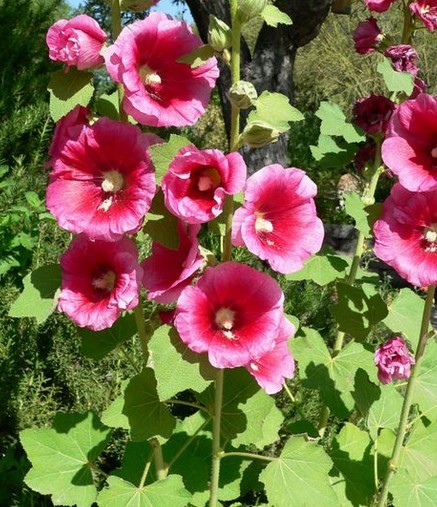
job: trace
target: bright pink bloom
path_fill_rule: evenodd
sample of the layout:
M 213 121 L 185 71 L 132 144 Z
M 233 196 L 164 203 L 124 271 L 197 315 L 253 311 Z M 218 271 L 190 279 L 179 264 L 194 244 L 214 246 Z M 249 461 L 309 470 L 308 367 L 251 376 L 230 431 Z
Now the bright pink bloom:
M 137 21 L 124 28 L 117 40 L 105 53 L 105 60 L 108 71 L 113 80 L 124 85 L 125 93 L 124 110 L 142 124 L 158 127 L 163 126 L 175 126 L 179 127 L 194 124 L 203 113 L 208 103 L 211 91 L 219 74 L 216 59 L 212 58 L 195 69 L 188 64 L 176 62 L 179 58 L 201 46 L 202 42 L 186 23 L 169 19 L 165 14 L 156 12 L 143 20 Z
M 50 160 L 49 160 L 46 167 L 52 167 L 62 151 L 67 141 L 72 140 L 77 140 L 84 126 L 89 124 L 89 116 L 92 112 L 89 108 L 78 105 L 76 107 L 58 121 L 56 125 L 51 145 L 49 149 Z
M 412 284 L 420 287 L 437 284 L 437 191 L 429 192 L 411 192 L 398 183 L 393 186 L 390 195 L 383 204 L 381 216 L 374 226 L 375 243 L 374 249 L 375 255 L 392 267 L 404 278 Z
M 356 102 L 353 108 L 353 122 L 364 130 L 367 134 L 374 135 L 380 133 L 385 133 L 390 118 L 396 106 L 391 100 L 384 96 L 372 94 L 372 95 L 361 99 Z
M 374 52 L 377 47 L 381 41 L 383 37 L 382 32 L 378 26 L 375 18 L 371 17 L 364 21 L 358 23 L 357 27 L 353 35 L 354 44 L 356 52 L 360 54 L 364 54 Z
M 284 317 L 278 329 L 278 335 L 273 349 L 260 357 L 256 359 L 252 359 L 246 367 L 249 372 L 254 376 L 260 386 L 269 394 L 275 394 L 281 390 L 286 378 L 292 378 L 294 374 L 295 366 L 294 360 L 288 348 L 288 339 L 294 336 L 295 330 L 294 326 Z
M 437 0 L 417 0 L 409 5 L 411 12 L 416 16 L 421 19 L 425 26 L 428 30 L 433 31 L 437 29 Z
M 381 13 L 387 11 L 391 5 L 395 0 L 365 0 L 365 2 L 368 8 L 372 11 Z
M 126 238 L 116 242 L 90 241 L 85 235 L 80 235 L 74 238 L 67 251 L 61 256 L 62 280 L 61 291 L 58 302 L 58 309 L 66 314 L 80 327 L 88 327 L 96 331 L 111 327 L 123 311 L 132 309 L 138 305 L 142 270 L 138 263 L 138 254 L 135 244 Z
M 262 259 L 267 260 L 272 268 L 281 273 L 292 273 L 301 269 L 305 260 L 318 251 L 321 247 L 324 235 L 324 229 L 321 220 L 317 217 L 315 204 L 313 198 L 317 192 L 317 188 L 313 181 L 302 170 L 295 168 L 286 169 L 277 163 L 263 168 L 248 178 L 244 192 L 244 205 L 235 211 L 232 227 L 232 241 L 235 246 L 246 246 L 248 250 Z
M 392 115 L 386 139 L 382 146 L 382 157 L 384 162 L 399 179 L 400 183 L 406 188 L 412 191 L 429 191 L 437 189 L 437 97 L 421 94 L 416 99 L 403 102 Z
M 388 47 L 385 51 L 383 55 L 391 59 L 393 68 L 397 71 L 402 72 L 407 72 L 415 76 L 416 76 L 419 70 L 415 63 L 418 57 L 418 54 L 414 48 L 411 45 L 402 44 L 393 46 Z
M 68 20 L 59 20 L 49 28 L 46 37 L 46 42 L 49 48 L 49 57 L 55 61 L 63 62 L 68 66 L 75 66 L 80 70 L 88 69 L 102 65 L 105 61 L 100 54 L 107 39 L 107 36 L 94 19 L 86 15 L 80 15 Z
M 178 226 L 179 234 L 179 246 L 177 250 L 173 250 L 163 246 L 156 242 L 152 243 L 152 255 L 143 261 L 142 266 L 144 272 L 143 283 L 148 291 L 148 298 L 164 304 L 176 301 L 184 288 L 191 283 L 194 276 L 205 261 L 199 251 L 199 243 L 197 239 L 197 235 L 200 229 L 199 225 L 189 225 L 179 222 Z
M 139 230 L 144 216 L 149 209 L 156 189 L 153 167 L 147 151 L 148 146 L 157 142 L 159 138 L 151 134 L 142 134 L 139 128 L 123 122 L 102 118 L 90 127 L 84 128 L 76 141 L 69 141 L 55 162 L 47 192 L 47 206 L 57 220 L 60 226 L 72 232 L 79 233 L 83 232 L 91 239 L 99 239 L 109 241 L 118 240 L 124 233 L 133 233 Z
M 415 364 L 415 359 L 409 351 L 403 339 L 399 336 L 395 336 L 376 349 L 374 356 L 374 362 L 378 369 L 378 372 L 377 376 L 381 383 L 385 384 L 389 383 L 394 379 L 398 380 L 403 379 L 408 379 L 410 376 L 411 365 Z
M 273 349 L 279 333 L 279 327 L 283 318 L 283 294 L 277 282 L 267 275 L 245 265 L 234 262 L 226 262 L 214 267 L 207 268 L 195 285 L 186 287 L 178 299 L 176 310 L 175 325 L 183 342 L 193 351 L 200 353 L 207 352 L 211 364 L 218 368 L 231 368 L 248 365 L 253 357 L 260 357 Z
M 246 180 L 247 168 L 241 155 L 235 152 L 225 155 L 221 151 L 213 149 L 199 150 L 194 146 L 188 146 L 181 149 L 171 163 L 168 170 L 162 181 L 162 189 L 164 194 L 166 206 L 172 214 L 189 223 L 206 223 L 222 213 L 226 194 L 232 195 L 241 191 Z

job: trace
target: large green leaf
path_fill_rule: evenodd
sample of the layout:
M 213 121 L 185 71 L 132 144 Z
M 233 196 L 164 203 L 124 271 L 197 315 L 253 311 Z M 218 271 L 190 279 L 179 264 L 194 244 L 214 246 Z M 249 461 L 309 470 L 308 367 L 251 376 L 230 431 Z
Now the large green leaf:
M 153 200 L 151 209 L 147 215 L 147 221 L 142 230 L 149 235 L 153 240 L 168 248 L 177 249 L 179 245 L 178 218 L 169 212 L 164 203 L 164 199 L 163 192 L 160 190 L 155 196 Z
M 166 506 L 177 507 L 184 507 L 188 505 L 192 495 L 184 488 L 183 482 L 181 477 L 177 475 L 170 475 L 165 479 L 145 486 L 140 488 L 121 478 L 114 476 L 110 476 L 107 480 L 108 487 L 104 489 L 99 493 L 97 502 L 100 507 L 162 507 Z
M 395 507 L 437 507 L 437 476 L 435 476 L 425 480 L 414 480 L 405 470 L 400 470 L 393 477 L 390 484 L 390 491 L 393 496 Z
M 17 299 L 11 306 L 9 312 L 9 316 L 14 317 L 35 317 L 38 324 L 42 323 L 49 317 L 56 307 L 57 303 L 57 294 L 61 284 L 61 270 L 59 264 L 51 264 L 39 268 L 27 275 L 23 280 L 24 290 Z
M 322 167 L 344 167 L 352 161 L 357 151 L 357 144 L 349 144 L 345 142 L 340 138 L 333 138 L 326 135 L 320 134 L 317 145 L 311 145 L 310 148 L 311 153 L 315 160 L 317 160 Z
M 122 394 L 117 397 L 103 412 L 101 418 L 102 422 L 106 425 L 112 428 L 122 428 L 128 430 L 130 429 L 128 417 L 123 413 L 124 399 L 124 392 L 127 386 L 129 381 L 125 380 L 121 385 L 121 389 Z
M 419 408 L 425 417 L 432 421 L 437 420 L 437 344 L 434 339 L 430 339 L 426 346 L 425 351 L 416 380 L 413 401 L 419 404 Z
M 347 143 L 357 143 L 365 140 L 365 136 L 360 131 L 357 127 L 346 121 L 346 116 L 338 105 L 324 101 L 322 101 L 316 114 L 321 120 L 320 134 L 327 136 L 336 136 L 343 137 Z
M 93 77 L 93 73 L 80 71 L 70 67 L 67 73 L 61 70 L 54 73 L 51 78 L 48 87 L 50 94 L 50 113 L 55 123 L 68 113 L 77 105 L 87 106 L 91 99 L 94 91 L 91 81 Z
M 176 394 L 187 389 L 192 389 L 197 392 L 201 392 L 207 388 L 211 380 L 215 380 L 215 370 L 210 364 L 207 358 L 206 354 L 197 354 L 193 352 L 182 342 L 174 328 L 170 326 L 160 326 L 154 333 L 149 343 L 149 349 L 151 353 L 153 368 L 155 370 L 157 379 L 157 391 L 159 396 L 162 401 L 168 400 Z
M 25 478 L 25 482 L 29 487 L 42 494 L 51 496 L 54 505 L 76 505 L 80 507 L 90 507 L 96 499 L 97 493 L 92 474 L 91 466 L 106 445 L 110 435 L 110 430 L 101 423 L 95 414 L 90 412 L 86 414 L 57 414 L 51 429 L 27 429 L 21 432 L 20 439 L 32 466 Z
M 307 442 L 304 438 L 292 437 L 286 443 L 279 457 L 267 465 L 260 475 L 260 479 L 265 485 L 269 501 L 276 507 L 312 507 L 316 505 L 326 507 L 338 507 L 338 499 L 329 482 L 328 474 L 332 466 L 332 462 L 321 446 L 311 442 Z
M 166 174 L 169 166 L 173 159 L 181 148 L 192 144 L 189 140 L 184 137 L 175 134 L 171 134 L 168 142 L 151 146 L 149 150 L 156 173 L 156 180 L 158 185 L 160 185 L 162 177 Z
M 390 92 L 403 92 L 406 96 L 410 96 L 412 94 L 414 85 L 414 76 L 407 72 L 400 72 L 393 69 L 392 64 L 389 58 L 383 58 L 379 63 L 377 67 L 377 71 L 381 74 L 387 87 Z
M 367 424 L 371 437 L 375 440 L 380 429 L 387 428 L 396 429 L 398 425 L 403 402 L 403 398 L 397 391 L 393 384 L 389 384 L 381 386 L 381 396 L 371 407 L 368 415 Z
M 334 255 L 327 254 L 323 255 L 314 255 L 307 261 L 302 269 L 298 272 L 286 275 L 287 280 L 311 280 L 321 286 L 326 285 L 338 278 L 343 278 L 349 265 L 348 261 L 341 257 Z
M 425 426 L 421 420 L 415 426 L 405 445 L 402 449 L 399 464 L 399 468 L 404 468 L 410 476 L 413 481 L 419 483 L 429 478 L 437 476 L 437 422 L 433 422 L 429 426 Z

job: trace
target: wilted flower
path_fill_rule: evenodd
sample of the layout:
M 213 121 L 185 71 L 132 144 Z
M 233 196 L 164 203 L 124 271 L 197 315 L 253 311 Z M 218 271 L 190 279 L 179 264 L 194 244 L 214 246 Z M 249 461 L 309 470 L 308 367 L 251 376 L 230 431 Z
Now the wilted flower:
M 419 70 L 415 63 L 418 57 L 416 50 L 410 45 L 400 44 L 401 45 L 392 46 L 388 47 L 384 52 L 384 56 L 388 57 L 392 62 L 393 68 L 397 71 L 403 72 L 407 72 L 415 76 L 416 76 Z
M 107 36 L 94 19 L 86 15 L 80 15 L 68 20 L 60 20 L 53 24 L 49 29 L 46 36 L 46 42 L 49 48 L 49 56 L 52 60 L 62 62 L 69 66 L 76 66 L 79 70 L 83 70 L 96 67 L 104 63 L 104 59 L 100 54 L 107 39 Z
M 123 311 L 132 309 L 138 304 L 142 270 L 138 263 L 138 254 L 135 244 L 126 238 L 115 242 L 91 241 L 84 235 L 80 235 L 74 238 L 67 251 L 61 257 L 62 280 L 61 291 L 58 302 L 58 309 L 70 317 L 78 326 L 90 328 L 95 331 L 111 327 Z
M 364 130 L 367 134 L 374 135 L 380 133 L 385 133 L 389 120 L 396 106 L 391 100 L 384 96 L 371 94 L 373 95 L 360 99 L 356 102 L 353 108 L 353 122 Z
M 170 19 L 163 13 L 155 12 L 143 20 L 137 21 L 125 27 L 113 45 L 109 47 L 105 53 L 105 60 L 108 71 L 113 80 L 123 84 L 125 93 L 123 105 L 124 110 L 140 123 L 156 127 L 167 126 L 175 126 L 179 127 L 194 124 L 204 111 L 208 103 L 211 91 L 219 74 L 216 58 L 212 58 L 194 69 L 189 64 L 177 62 L 179 58 L 190 53 L 203 44 L 200 38 L 194 34 L 187 23 Z
M 437 29 L 437 0 L 417 0 L 411 3 L 410 3 L 409 7 L 412 13 L 419 18 L 420 18 L 428 30 L 433 31 Z
M 381 13 L 387 11 L 391 5 L 395 0 L 365 0 L 365 2 L 368 8 L 372 11 Z
M 384 384 L 390 383 L 393 380 L 408 379 L 410 376 L 411 365 L 415 364 L 415 359 L 409 351 L 403 339 L 399 336 L 394 336 L 382 345 L 375 351 L 374 358 L 374 362 L 378 369 L 378 379 Z
M 382 32 L 378 26 L 375 18 L 371 17 L 365 21 L 359 22 L 353 36 L 356 53 L 363 54 L 374 52 L 377 47 L 383 39 L 383 35 Z

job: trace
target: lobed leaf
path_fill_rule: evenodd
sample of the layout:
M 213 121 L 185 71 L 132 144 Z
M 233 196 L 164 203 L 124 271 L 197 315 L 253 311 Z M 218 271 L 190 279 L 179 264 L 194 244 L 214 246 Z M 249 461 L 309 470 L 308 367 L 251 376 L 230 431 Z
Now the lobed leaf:
M 390 92 L 402 92 L 409 96 L 412 94 L 414 86 L 414 76 L 407 72 L 400 72 L 393 69 L 390 59 L 385 57 L 378 63 L 377 70 L 382 76 L 387 87 Z
M 276 6 L 269 4 L 263 10 L 260 15 L 268 26 L 271 26 L 276 28 L 279 24 L 292 25 L 293 23 L 292 19 L 284 12 L 277 8 Z

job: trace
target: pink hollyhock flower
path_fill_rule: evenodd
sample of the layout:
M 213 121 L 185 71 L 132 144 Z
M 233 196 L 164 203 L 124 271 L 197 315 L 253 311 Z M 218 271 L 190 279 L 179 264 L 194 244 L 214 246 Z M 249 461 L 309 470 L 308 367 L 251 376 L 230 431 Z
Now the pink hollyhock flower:
M 91 239 L 99 239 L 107 241 L 117 240 L 126 233 L 133 233 L 139 230 L 144 216 L 149 209 L 156 189 L 153 167 L 147 151 L 147 147 L 160 139 L 153 135 L 142 134 L 138 127 L 106 118 L 102 118 L 91 126 L 83 129 L 76 141 L 69 141 L 56 160 L 47 191 L 47 207 L 55 217 L 61 227 L 75 233 L 84 233 Z
M 383 39 L 383 34 L 379 27 L 378 27 L 376 19 L 371 17 L 364 21 L 358 23 L 357 27 L 353 35 L 354 44 L 356 52 L 360 54 L 364 54 L 374 52 L 377 47 Z
M 86 15 L 80 15 L 68 20 L 63 19 L 58 21 L 49 28 L 46 37 L 46 42 L 49 48 L 49 58 L 55 61 L 63 62 L 68 66 L 76 66 L 78 70 L 84 70 L 99 66 L 104 63 L 104 58 L 100 54 L 107 39 L 107 36 L 94 19 Z
M 381 13 L 387 11 L 391 5 L 395 0 L 365 0 L 366 6 L 372 11 Z
M 421 19 L 425 26 L 428 30 L 433 31 L 437 29 L 437 0 L 417 0 L 409 5 L 411 12 L 416 16 Z
M 377 376 L 381 383 L 385 384 L 389 383 L 394 379 L 398 380 L 403 379 L 408 379 L 410 376 L 411 365 L 415 364 L 415 359 L 409 351 L 403 339 L 399 336 L 395 336 L 376 349 L 374 356 L 374 362 L 378 369 Z
M 382 157 L 384 162 L 399 179 L 400 183 L 406 188 L 412 191 L 429 191 L 437 189 L 437 97 L 421 94 L 416 99 L 403 102 L 392 115 L 386 138 L 382 146 Z
M 256 359 L 252 359 L 246 367 L 249 372 L 253 375 L 260 386 L 265 390 L 267 394 L 275 394 L 281 390 L 286 378 L 292 378 L 294 374 L 295 366 L 294 360 L 288 348 L 288 339 L 294 336 L 295 331 L 294 327 L 284 316 L 278 330 L 278 335 L 273 349 L 260 357 Z
M 317 217 L 315 205 L 313 198 L 317 192 L 317 188 L 313 181 L 302 170 L 295 168 L 286 169 L 277 163 L 263 168 L 248 178 L 244 192 L 244 205 L 235 211 L 232 227 L 232 241 L 235 246 L 246 246 L 248 250 L 262 259 L 267 260 L 272 268 L 281 273 L 292 273 L 301 269 L 305 260 L 318 251 L 321 247 L 324 235 L 324 229 L 321 220 Z
M 232 368 L 249 364 L 253 357 L 260 357 L 273 349 L 279 333 L 279 327 L 283 318 L 283 294 L 277 282 L 267 275 L 245 265 L 234 262 L 226 262 L 217 266 L 207 268 L 195 285 L 186 287 L 178 299 L 174 324 L 182 340 L 192 351 L 200 353 L 207 352 L 210 363 L 216 368 Z
M 116 242 L 91 241 L 83 234 L 74 238 L 67 251 L 61 257 L 62 280 L 61 291 L 58 302 L 58 309 L 67 315 L 80 327 L 88 327 L 95 331 L 111 327 L 123 311 L 132 309 L 138 305 L 142 270 L 138 263 L 138 254 L 135 244 L 126 238 Z
M 194 276 L 205 261 L 199 251 L 199 243 L 197 239 L 197 235 L 200 229 L 199 225 L 188 225 L 178 222 L 179 238 L 179 246 L 177 250 L 169 249 L 154 241 L 152 245 L 152 255 L 143 261 L 142 266 L 144 272 L 143 283 L 148 291 L 148 298 L 164 304 L 176 301 L 184 288 L 191 283 Z
M 393 46 L 388 47 L 385 51 L 383 55 L 391 59 L 392 65 L 395 70 L 401 72 L 407 72 L 415 76 L 416 76 L 419 70 L 415 63 L 418 57 L 418 54 L 414 48 L 411 45 L 402 44 Z
M 427 192 L 411 192 L 398 183 L 393 186 L 390 195 L 383 204 L 381 217 L 375 222 L 374 229 L 375 240 L 374 251 L 376 256 L 392 267 L 404 278 L 412 284 L 420 287 L 437 284 L 437 191 Z
M 49 151 L 50 159 L 47 164 L 47 167 L 52 167 L 55 161 L 64 148 L 67 141 L 72 140 L 77 140 L 84 126 L 89 124 L 89 116 L 92 112 L 89 108 L 78 105 L 76 107 L 58 121 L 56 125 L 51 145 Z
M 226 194 L 232 195 L 241 191 L 246 180 L 247 168 L 241 155 L 235 152 L 225 155 L 221 151 L 213 149 L 199 150 L 194 146 L 188 146 L 181 149 L 171 163 L 168 170 L 162 181 L 162 187 L 166 206 L 172 214 L 189 223 L 202 223 L 210 221 L 222 212 Z
M 381 133 L 385 133 L 390 118 L 396 106 L 392 101 L 384 96 L 372 94 L 372 95 L 361 99 L 356 102 L 353 108 L 353 122 L 364 130 L 368 134 L 373 135 Z
M 417 98 L 420 94 L 425 93 L 426 93 L 427 89 L 427 85 L 421 78 L 417 77 L 416 77 L 413 84 L 413 91 L 409 99 L 413 99 Z
M 105 54 L 106 65 L 111 78 L 118 83 L 124 83 L 125 95 L 123 109 L 140 123 L 156 127 L 167 126 L 179 127 L 194 124 L 203 113 L 208 103 L 211 91 L 219 74 L 216 59 L 212 58 L 195 69 L 186 63 L 177 63 L 179 58 L 201 46 L 202 42 L 186 23 L 170 19 L 163 13 L 155 12 L 143 20 L 137 21 L 124 28 L 114 45 L 108 48 Z

